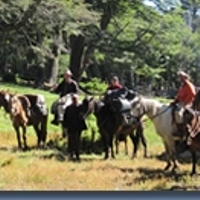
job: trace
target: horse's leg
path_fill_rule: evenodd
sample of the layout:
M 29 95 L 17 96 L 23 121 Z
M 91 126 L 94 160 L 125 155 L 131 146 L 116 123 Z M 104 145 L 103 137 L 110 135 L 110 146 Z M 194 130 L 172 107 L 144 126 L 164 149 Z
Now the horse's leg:
M 19 126 L 14 126 L 15 131 L 17 136 L 18 148 L 21 149 L 22 149 L 21 141 L 20 137 L 20 133 Z
M 101 130 L 100 129 L 101 137 L 104 147 L 104 150 L 105 154 L 104 159 L 108 159 L 109 155 L 108 139 L 107 133 L 105 131 Z
M 166 172 L 171 166 L 171 162 L 169 161 L 171 161 L 170 157 L 170 153 L 168 145 L 165 141 L 164 142 L 163 140 L 165 149 L 166 157 L 167 164 L 166 167 L 164 169 Z
M 114 135 L 112 133 L 109 137 L 109 145 L 111 149 L 111 157 L 114 158 L 115 158 L 115 155 L 113 147 L 113 139 Z
M 137 156 L 137 152 L 139 144 L 139 137 L 134 135 L 134 134 L 133 130 L 129 135 L 130 138 L 132 142 L 133 146 L 132 159 L 136 157 Z
M 26 126 L 23 126 L 22 128 L 23 132 L 23 136 L 24 146 L 25 150 L 29 147 L 27 146 L 26 133 Z
M 128 147 L 127 136 L 126 134 L 124 142 L 125 146 L 125 154 L 128 155 Z
M 147 146 L 146 139 L 144 135 L 144 130 L 143 125 L 140 125 L 139 128 L 139 136 L 141 139 L 142 144 L 144 148 L 144 157 L 147 158 L 148 157 L 147 154 Z
M 170 156 L 173 163 L 173 166 L 172 171 L 176 171 L 176 170 L 178 167 L 176 160 L 177 160 L 176 156 L 176 152 L 175 149 L 171 149 L 171 151 Z
M 192 176 L 196 174 L 196 164 L 197 160 L 195 151 L 191 151 L 192 159 L 192 170 L 190 174 Z
M 119 141 L 116 135 L 115 139 L 116 153 L 117 155 L 119 152 Z
M 45 115 L 44 117 L 43 115 L 43 120 L 41 122 L 41 132 L 42 136 L 41 134 L 41 139 L 43 143 L 43 147 L 44 146 L 46 145 L 47 131 L 48 116 L 49 115 Z
M 34 124 L 33 126 L 37 136 L 37 147 L 39 148 L 40 147 L 41 139 L 41 133 L 42 135 L 40 128 L 39 129 L 39 124 Z

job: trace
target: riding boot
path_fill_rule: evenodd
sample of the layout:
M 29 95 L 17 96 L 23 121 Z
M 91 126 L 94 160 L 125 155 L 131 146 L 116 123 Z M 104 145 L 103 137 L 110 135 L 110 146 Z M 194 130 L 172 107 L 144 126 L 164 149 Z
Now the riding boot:
M 51 122 L 53 125 L 58 125 L 59 124 L 58 119 L 58 114 L 56 114 L 55 113 L 54 118 Z

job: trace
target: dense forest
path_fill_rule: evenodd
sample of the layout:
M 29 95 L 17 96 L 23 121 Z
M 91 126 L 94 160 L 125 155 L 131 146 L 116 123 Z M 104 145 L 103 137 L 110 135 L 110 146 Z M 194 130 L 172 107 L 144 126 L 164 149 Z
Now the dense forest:
M 32 83 L 36 86 L 41 87 L 45 84 L 55 85 L 62 73 L 68 68 L 73 72 L 74 78 L 78 81 L 89 81 L 93 80 L 106 82 L 112 74 L 118 74 L 121 80 L 127 87 L 146 86 L 159 90 L 163 87 L 168 90 L 177 86 L 176 72 L 181 69 L 187 71 L 191 76 L 196 85 L 200 84 L 199 78 L 200 60 L 200 0 L 106 0 L 0 0 L 0 65 L 1 77 L 3 81 L 19 82 L 23 80 Z

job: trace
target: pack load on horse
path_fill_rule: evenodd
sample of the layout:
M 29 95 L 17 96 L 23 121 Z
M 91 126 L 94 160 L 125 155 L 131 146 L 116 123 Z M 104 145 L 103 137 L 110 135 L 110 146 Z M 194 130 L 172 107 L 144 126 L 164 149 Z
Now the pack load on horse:
M 51 91 L 60 95 L 59 99 L 54 102 L 51 107 L 51 112 L 54 116 L 54 118 L 51 123 L 55 125 L 58 125 L 63 119 L 63 111 L 66 107 L 72 103 L 71 100 L 70 95 L 73 94 L 77 94 L 79 90 L 79 89 L 78 85 L 76 81 L 72 79 L 72 74 L 70 70 L 68 70 L 64 73 L 62 82 L 57 86 L 51 89 Z
M 23 131 L 24 148 L 27 148 L 26 137 L 26 127 L 29 126 L 33 126 L 34 129 L 37 135 L 37 143 L 38 147 L 44 146 L 46 142 L 47 132 L 48 111 L 45 100 L 44 96 L 42 95 L 27 94 L 23 95 L 11 94 L 10 92 L 6 91 L 1 91 L 0 94 L 0 107 L 4 107 L 5 111 L 10 114 L 11 119 L 14 127 L 17 134 L 18 146 L 20 148 L 22 148 L 22 146 L 20 138 L 20 127 L 22 127 Z

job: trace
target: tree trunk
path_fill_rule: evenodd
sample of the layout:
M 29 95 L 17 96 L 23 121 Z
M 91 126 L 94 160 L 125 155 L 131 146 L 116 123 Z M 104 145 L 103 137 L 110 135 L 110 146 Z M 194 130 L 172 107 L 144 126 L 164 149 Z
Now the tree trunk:
M 84 49 L 84 45 L 85 37 L 81 35 L 75 36 L 77 35 L 72 35 L 70 38 L 71 53 L 70 58 L 70 70 L 71 70 L 73 74 L 73 78 L 78 81 L 80 80 L 81 70 L 82 62 L 82 58 Z
M 61 53 L 61 49 L 59 43 L 62 38 L 62 35 L 60 31 L 56 32 L 58 33 L 57 35 L 54 39 L 54 45 L 52 51 L 52 52 L 54 56 L 54 57 L 49 59 L 49 76 L 48 80 L 49 84 L 53 85 L 56 84 L 58 76 L 59 64 L 59 57 Z

